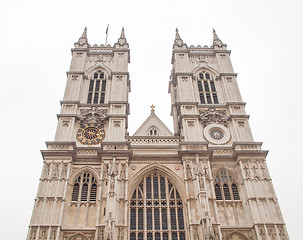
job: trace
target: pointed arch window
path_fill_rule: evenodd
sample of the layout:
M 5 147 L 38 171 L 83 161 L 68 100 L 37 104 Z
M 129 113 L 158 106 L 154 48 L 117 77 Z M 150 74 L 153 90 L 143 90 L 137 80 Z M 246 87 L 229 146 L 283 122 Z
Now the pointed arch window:
M 170 239 L 185 240 L 185 231 L 183 207 L 183 203 L 178 191 L 167 177 L 160 175 L 162 174 L 155 173 L 144 178 L 135 190 L 130 201 L 130 239 L 135 240 L 145 239 L 156 240 L 166 240 Z
M 106 80 L 105 75 L 100 69 L 99 71 L 95 72 L 90 80 L 89 87 L 88 95 L 87 99 L 87 103 L 92 104 L 103 104 L 105 101 L 106 84 Z
M 209 73 L 205 71 L 203 71 L 198 74 L 198 79 L 197 83 L 198 87 L 200 102 L 200 103 L 205 104 L 218 104 L 218 98 L 214 80 L 214 77 Z
M 216 197 L 216 200 L 240 200 L 240 197 L 237 185 L 231 176 L 227 171 L 223 170 L 221 170 L 216 176 L 215 180 L 215 184 L 214 188 Z
M 88 201 L 92 202 L 96 202 L 97 192 L 97 182 L 96 180 L 91 173 L 87 172 L 85 172 L 78 176 L 74 182 L 72 193 L 72 197 L 71 201 L 73 202 L 77 202 L 79 201 L 84 202 Z

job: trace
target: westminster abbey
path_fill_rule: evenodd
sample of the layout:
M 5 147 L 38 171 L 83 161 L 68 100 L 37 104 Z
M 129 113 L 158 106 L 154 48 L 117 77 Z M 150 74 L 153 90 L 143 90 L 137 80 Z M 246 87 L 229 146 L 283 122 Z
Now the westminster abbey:
M 230 58 L 230 51 L 213 30 L 213 42 L 211 46 L 189 46 L 182 40 L 177 29 L 172 52 L 172 71 L 168 80 L 169 92 L 171 96 L 171 114 L 173 118 L 173 133 L 157 116 L 153 106 L 150 114 L 145 121 L 132 136 L 128 136 L 128 125 L 130 81 L 128 67 L 130 60 L 129 46 L 123 28 L 119 40 L 113 45 L 89 45 L 87 37 L 86 27 L 81 37 L 74 45 L 70 68 L 67 74 L 66 88 L 58 117 L 58 123 L 54 141 L 46 142 L 47 150 L 41 150 L 44 162 L 37 194 L 26 240 L 211 240 L 284 240 L 289 239 L 266 163 L 267 151 L 261 148 L 262 142 L 254 142 L 245 108 L 245 104 L 242 100 L 237 83 L 237 75 L 233 70 Z

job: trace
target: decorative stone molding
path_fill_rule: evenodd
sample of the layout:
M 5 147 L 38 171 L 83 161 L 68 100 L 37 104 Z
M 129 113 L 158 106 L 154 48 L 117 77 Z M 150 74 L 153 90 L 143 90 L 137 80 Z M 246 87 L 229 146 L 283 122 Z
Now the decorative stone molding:
M 202 122 L 204 126 L 204 127 L 212 123 L 215 123 L 224 125 L 225 127 L 227 126 L 227 122 L 229 119 L 227 115 L 225 110 L 218 110 L 214 108 L 209 108 L 208 110 L 204 111 L 200 111 L 200 119 Z
M 160 145 L 165 144 L 170 145 L 174 144 L 174 145 L 178 144 L 180 140 L 178 139 L 167 138 L 163 137 L 151 138 L 141 137 L 143 138 L 129 138 L 127 141 L 133 145 L 141 144 L 139 145 L 150 144 Z
M 234 151 L 232 150 L 214 150 L 213 152 L 213 156 L 220 156 L 223 155 L 221 156 L 225 155 L 224 156 L 228 155 L 229 156 L 233 155 Z
M 127 146 L 123 145 L 103 145 L 103 150 L 116 150 L 120 151 L 123 150 L 127 150 L 128 148 Z
M 81 109 L 79 118 L 81 123 L 104 123 L 104 122 L 107 117 L 107 111 L 103 109 L 98 109 L 98 107 L 92 107 L 88 109 Z
M 77 153 L 76 154 L 79 156 L 98 156 L 98 152 L 94 150 L 79 150 L 75 152 Z
M 82 231 L 76 231 L 78 232 L 73 231 L 69 231 L 67 232 L 63 232 L 63 240 L 94 240 L 95 233 L 94 232 Z

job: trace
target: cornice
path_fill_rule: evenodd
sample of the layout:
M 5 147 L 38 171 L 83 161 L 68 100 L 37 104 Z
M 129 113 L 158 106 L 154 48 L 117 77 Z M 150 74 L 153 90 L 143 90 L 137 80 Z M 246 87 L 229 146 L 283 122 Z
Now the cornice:
M 79 116 L 76 114 L 57 114 L 57 119 L 66 117 L 71 118 L 76 118 Z
M 85 72 L 83 71 L 68 71 L 66 72 L 67 76 L 70 74 L 82 75 L 85 76 Z
M 214 49 L 213 52 L 216 53 L 228 53 L 230 55 L 231 54 L 231 50 L 225 50 L 221 49 L 223 50 L 218 50 Z M 226 45 L 225 44 L 225 46 L 226 46 Z
M 246 106 L 246 102 L 226 102 L 226 106 L 228 106 L 241 105 Z
M 80 101 L 68 100 L 61 100 L 60 102 L 60 106 L 62 106 L 64 104 L 72 104 L 79 105 L 80 103 Z

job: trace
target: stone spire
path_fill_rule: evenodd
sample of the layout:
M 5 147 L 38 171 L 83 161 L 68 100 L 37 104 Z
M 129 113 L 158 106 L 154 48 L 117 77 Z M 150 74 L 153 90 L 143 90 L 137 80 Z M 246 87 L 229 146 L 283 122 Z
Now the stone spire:
M 79 42 L 77 42 L 73 45 L 77 48 L 82 47 L 86 47 L 88 46 L 87 33 L 87 28 L 86 26 L 81 36 L 78 41 Z
M 81 37 L 82 38 L 88 39 L 87 38 L 87 28 L 86 26 Z
M 220 46 L 224 45 L 220 39 L 219 38 L 214 28 L 213 29 L 213 46 Z
M 176 28 L 176 32 L 175 36 L 174 45 L 173 44 L 174 48 L 177 47 L 186 47 L 186 45 L 181 38 L 179 33 L 178 28 Z
M 127 48 L 129 47 L 127 41 L 125 37 L 124 26 L 121 31 L 121 33 L 120 37 L 116 43 L 115 44 L 116 49 L 118 47 L 127 47 Z

